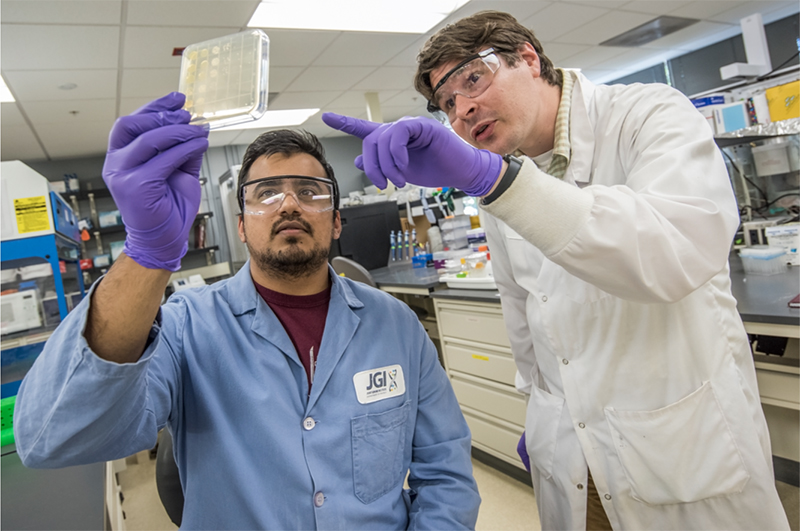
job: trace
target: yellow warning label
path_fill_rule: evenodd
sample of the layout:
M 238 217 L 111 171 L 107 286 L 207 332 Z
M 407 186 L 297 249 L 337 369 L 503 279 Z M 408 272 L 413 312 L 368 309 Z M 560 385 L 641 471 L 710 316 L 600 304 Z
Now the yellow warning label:
M 21 234 L 46 230 L 50 230 L 50 225 L 47 210 L 46 196 L 38 196 L 34 197 L 14 199 L 14 205 L 17 223 L 18 231 Z
M 472 354 L 472 358 L 487 361 L 489 361 L 489 357 L 476 354 Z

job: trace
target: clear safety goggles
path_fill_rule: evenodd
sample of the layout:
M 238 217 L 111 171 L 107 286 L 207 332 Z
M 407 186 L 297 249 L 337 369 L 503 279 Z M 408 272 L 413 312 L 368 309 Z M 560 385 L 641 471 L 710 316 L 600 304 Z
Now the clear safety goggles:
M 306 176 L 279 176 L 248 181 L 241 186 L 240 195 L 242 210 L 244 214 L 257 215 L 269 214 L 279 210 L 286 198 L 291 196 L 300 208 L 305 211 L 314 213 L 334 210 L 335 186 L 331 179 Z
M 443 114 L 451 122 L 456 118 L 456 94 L 468 98 L 474 98 L 484 93 L 491 84 L 495 73 L 500 68 L 500 61 L 492 48 L 488 49 L 466 58 L 449 71 L 437 84 L 428 103 L 427 110 L 433 114 Z

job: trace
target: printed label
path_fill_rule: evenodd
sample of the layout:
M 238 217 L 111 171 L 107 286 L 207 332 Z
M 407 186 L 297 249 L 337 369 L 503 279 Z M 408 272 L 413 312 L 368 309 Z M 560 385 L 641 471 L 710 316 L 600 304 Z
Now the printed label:
M 38 196 L 36 197 L 14 199 L 14 205 L 18 231 L 21 234 L 46 230 L 50 230 L 50 225 L 47 210 L 46 196 Z
M 389 398 L 400 396 L 405 393 L 405 383 L 402 368 L 399 364 L 360 372 L 354 375 L 353 380 L 359 403 L 366 404 Z

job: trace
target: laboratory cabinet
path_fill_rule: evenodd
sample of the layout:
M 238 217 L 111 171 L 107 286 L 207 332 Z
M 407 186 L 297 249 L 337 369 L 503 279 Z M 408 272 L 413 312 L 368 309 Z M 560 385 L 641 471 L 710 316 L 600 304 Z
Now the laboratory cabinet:
M 474 447 L 512 465 L 524 468 L 515 450 L 524 428 L 527 399 L 515 389 L 516 366 L 513 359 L 497 293 L 473 290 L 443 289 L 431 293 L 435 309 L 443 363 L 463 413 L 472 432 Z M 753 353 L 760 398 L 770 434 L 776 479 L 800 487 L 798 472 L 800 460 L 800 309 L 789 308 L 787 302 L 800 291 L 800 276 L 794 267 L 780 275 L 764 276 L 744 274 L 741 262 L 736 255 L 730 255 L 732 291 L 746 330 L 753 342 Z M 763 343 L 781 344 L 777 352 L 773 346 L 767 354 L 758 343 L 759 337 Z
M 514 363 L 499 301 L 495 302 L 483 302 L 471 300 L 455 300 L 439 298 L 435 291 L 433 297 L 444 366 L 449 377 L 459 404 L 472 433 L 473 447 L 521 469 L 525 469 L 516 451 L 518 441 L 524 429 L 526 398 L 514 388 L 516 368 Z M 494 293 L 489 293 L 481 297 L 490 298 Z

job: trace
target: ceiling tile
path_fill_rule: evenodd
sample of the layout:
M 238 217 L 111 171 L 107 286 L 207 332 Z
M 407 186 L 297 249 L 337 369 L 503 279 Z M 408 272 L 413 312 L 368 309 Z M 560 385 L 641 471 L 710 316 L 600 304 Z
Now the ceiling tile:
M 568 33 L 562 35 L 555 41 L 560 42 L 578 44 L 597 44 L 646 23 L 654 18 L 650 15 L 620 11 L 613 11 L 595 19 Z
M 617 55 L 607 60 L 596 62 L 588 67 L 593 69 L 624 70 L 630 65 L 650 62 L 653 64 L 659 63 L 658 59 L 663 53 L 661 50 L 638 48 L 636 49 L 628 49 Z M 625 74 L 620 74 L 620 77 Z
M 3 74 L 10 88 L 21 102 L 57 100 L 83 100 L 116 98 L 117 76 L 117 70 L 43 70 L 39 71 L 4 71 Z M 73 82 L 77 87 L 71 90 L 62 90 L 57 87 Z
M 119 116 L 125 116 L 131 114 L 138 109 L 145 105 L 151 101 L 156 98 L 142 97 L 137 98 L 120 98 L 120 105 Z
M 270 41 L 270 66 L 309 66 L 342 32 L 265 29 Z
M 328 106 L 348 107 L 357 108 L 366 108 L 366 100 L 365 93 L 368 91 L 352 90 L 344 93 L 339 97 L 330 103 Z M 378 91 L 379 102 L 384 103 L 397 95 L 400 92 L 396 90 L 384 90 L 382 91 Z
M 89 122 L 105 122 L 111 126 L 116 118 L 116 98 L 112 99 L 99 99 L 64 101 L 50 101 L 32 102 L 24 104 L 24 110 L 34 127 L 52 124 L 73 124 Z
M 549 6 L 532 16 L 522 21 L 523 25 L 532 29 L 539 41 L 550 41 L 608 13 L 610 10 L 588 6 L 579 6 L 563 3 L 557 3 Z
M 586 51 L 577 54 L 561 62 L 558 66 L 568 68 L 576 68 L 585 69 L 593 67 L 594 65 L 611 59 L 624 53 L 627 49 L 616 47 L 595 46 Z
M 348 90 L 375 70 L 375 67 L 311 67 L 306 70 L 289 85 L 285 91 L 289 92 L 327 90 Z
M 217 27 L 195 28 L 167 27 L 150 27 L 128 26 L 124 38 L 124 48 L 123 59 L 125 68 L 149 68 L 180 67 L 181 57 L 172 55 L 173 49 L 185 47 L 189 45 L 224 36 L 231 33 L 230 29 Z
M 534 14 L 553 4 L 553 1 L 531 0 L 472 0 L 464 5 L 458 10 L 438 24 L 427 33 L 431 35 L 448 24 L 454 23 L 463 18 L 485 10 L 493 10 L 506 12 L 512 15 L 520 22 Z
M 738 6 L 747 3 L 741 0 L 695 0 L 672 11 L 669 15 L 689 18 L 704 19 L 709 19 L 713 16 Z
M 303 67 L 278 67 L 270 66 L 269 71 L 269 92 L 283 92 L 287 87 L 304 69 Z
M 178 90 L 180 78 L 180 68 L 174 68 L 146 69 L 136 68 L 127 68 L 123 71 L 120 94 L 122 98 L 145 97 L 154 99 Z
M 418 39 L 418 35 L 410 34 L 344 32 L 334 41 L 314 60 L 313 65 L 318 66 L 380 66 Z
M 705 21 L 701 21 L 697 23 L 647 44 L 645 48 L 655 48 L 673 51 L 675 56 L 700 47 L 712 44 L 735 34 L 740 34 L 741 30 L 735 26 L 719 23 Z
M 426 36 L 413 42 L 413 43 L 397 54 L 390 60 L 386 62 L 385 66 L 403 66 L 416 68 L 417 62 L 417 56 L 427 41 L 430 36 Z
M 191 26 L 202 27 L 212 25 L 218 27 L 229 27 L 234 30 L 229 33 L 234 33 L 246 27 L 247 23 L 258 5 L 260 0 L 226 0 L 222 2 L 215 0 L 196 0 L 189 2 L 185 0 L 161 0 L 157 1 L 132 1 L 127 3 L 127 25 L 172 26 Z M 208 23 L 213 20 L 213 24 Z
M 13 102 L 3 102 L 0 106 L 0 114 L 2 126 L 11 125 L 15 126 L 20 125 L 28 125 L 19 109 L 17 103 Z
M 383 102 L 382 103 L 387 106 L 409 106 L 420 105 L 427 106 L 427 100 L 415 90 L 411 89 L 400 92 Z
M 284 92 L 277 96 L 270 106 L 268 110 L 279 110 L 305 108 L 321 108 L 328 104 L 341 95 L 342 91 L 318 91 L 316 92 Z
M 758 0 L 760 1 L 751 1 L 734 7 L 711 17 L 711 20 L 716 21 L 739 25 L 742 18 L 747 17 L 756 13 L 761 13 L 763 19 L 765 14 L 791 6 L 796 8 L 800 7 L 797 2 Z
M 119 25 L 121 15 L 121 0 L 2 0 L 2 24 L 16 23 L 57 24 L 63 25 L 68 24 L 104 24 Z
M 99 122 L 87 122 L 73 125 L 63 124 L 53 124 L 37 128 L 37 132 L 49 155 L 53 159 L 95 155 L 99 155 L 106 152 L 108 140 L 108 133 L 112 124 L 104 121 Z
M 27 125 L 14 125 L 6 124 L 4 115 L 2 127 L 0 131 L 0 160 L 35 160 L 46 159 L 47 155 L 45 154 L 31 130 Z M 4 105 L 3 110 L 5 113 L 5 103 Z
M 380 90 L 405 90 L 413 87 L 413 77 L 416 69 L 405 67 L 384 67 L 376 70 L 365 78 L 357 83 L 353 88 L 359 90 L 371 91 Z
M 612 10 L 621 8 L 625 4 L 630 0 L 563 0 L 565 3 L 579 5 L 579 6 L 588 5 L 595 7 L 599 7 Z
M 562 43 L 549 42 L 545 43 L 542 43 L 544 54 L 557 66 L 561 66 L 561 63 L 568 58 L 590 49 L 593 46 L 584 44 L 568 44 Z
M 4 73 L 11 70 L 75 69 L 94 69 L 117 68 L 119 39 L 119 28 L 110 26 L 73 26 L 51 25 L 17 25 L 3 24 L 1 37 L 2 53 L 1 61 Z
M 627 11 L 651 14 L 657 16 L 670 14 L 677 9 L 690 3 L 690 0 L 634 0 L 625 4 L 620 8 Z

